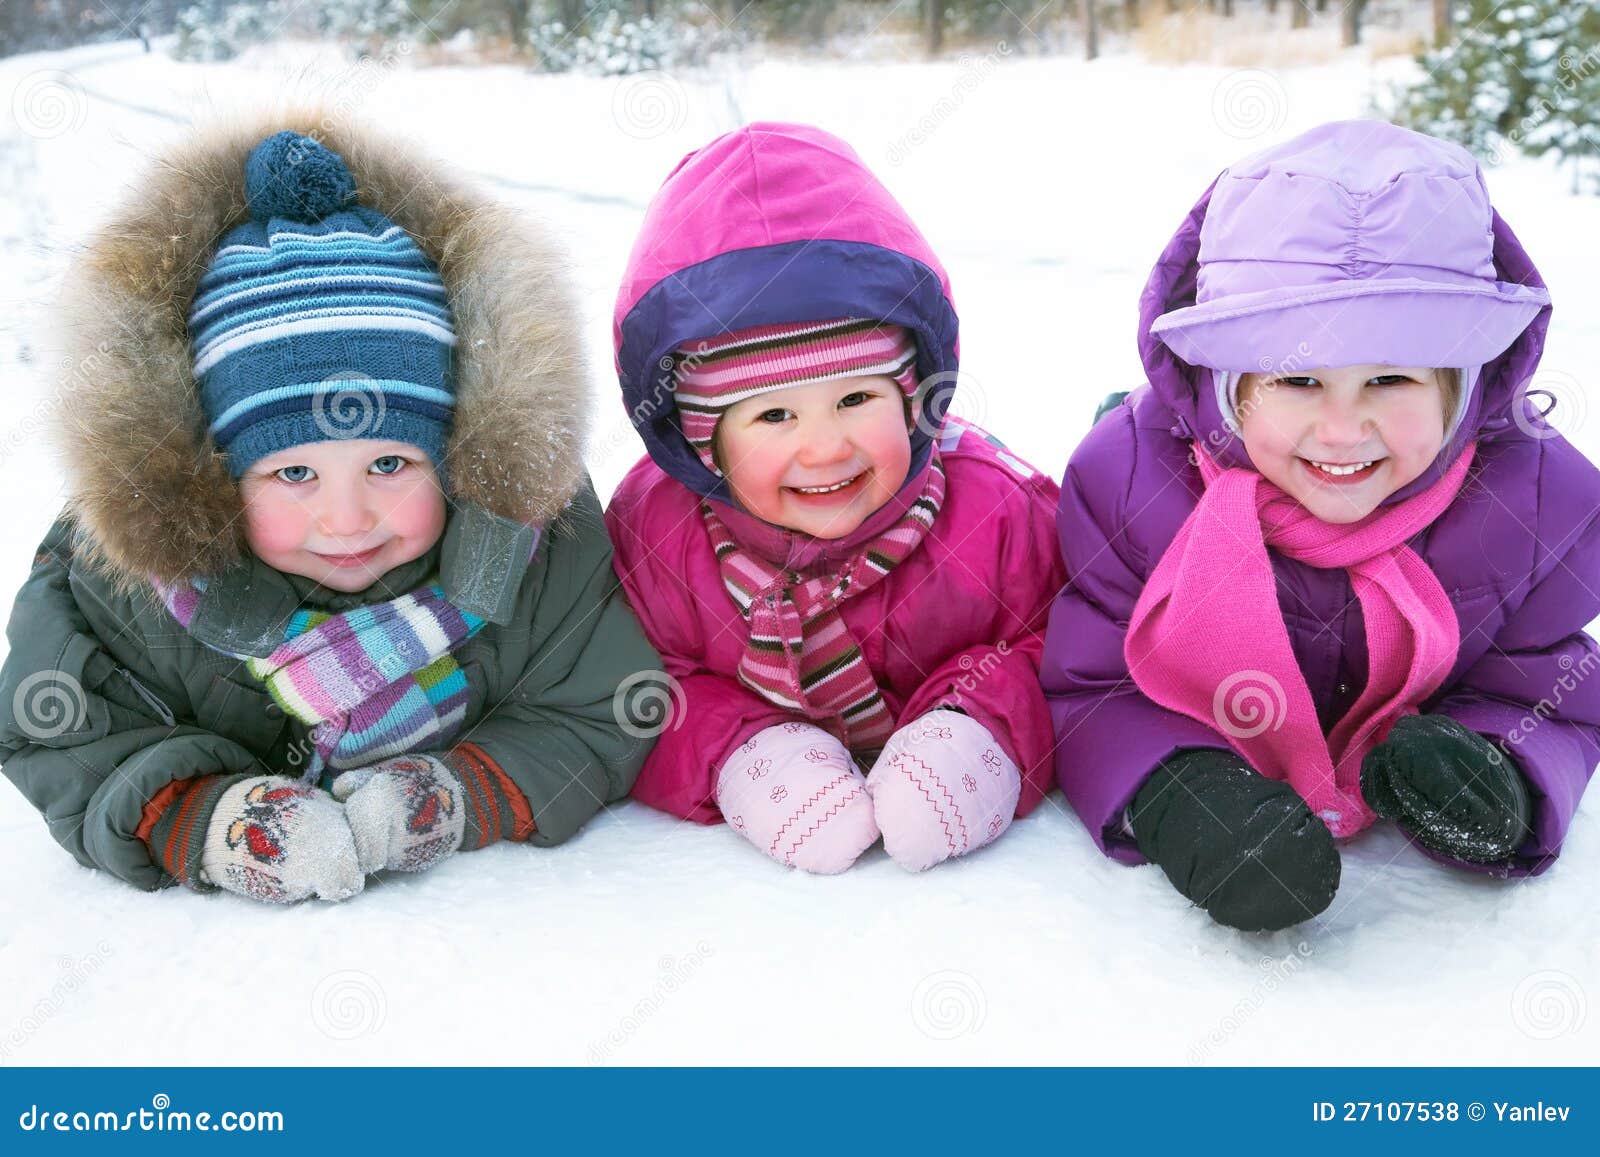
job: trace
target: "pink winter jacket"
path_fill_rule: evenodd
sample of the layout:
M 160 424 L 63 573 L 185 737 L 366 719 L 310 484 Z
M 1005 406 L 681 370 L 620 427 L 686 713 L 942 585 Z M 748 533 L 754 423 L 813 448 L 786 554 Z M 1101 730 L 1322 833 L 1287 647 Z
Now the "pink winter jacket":
M 858 641 L 898 727 L 937 706 L 956 706 L 986 726 L 1024 773 L 1018 816 L 1033 810 L 1052 787 L 1053 729 L 1037 674 L 1048 610 L 1065 577 L 1052 536 L 1057 484 L 998 448 L 977 429 L 948 418 L 941 444 L 948 491 L 939 516 L 920 547 L 881 582 L 840 604 L 843 618 Z M 762 728 L 797 718 L 741 684 L 735 674 L 748 634 L 746 622 L 724 587 L 699 508 L 700 499 L 646 458 L 633 467 L 615 494 L 605 517 L 615 548 L 615 567 L 646 633 L 683 695 L 636 781 L 632 795 L 653 807 L 706 824 L 722 820 L 712 795 L 718 770 L 733 749 Z M 732 510 L 721 512 L 745 545 L 784 557 L 794 536 Z
M 1053 526 L 1060 488 L 974 428 L 944 417 L 958 376 L 958 324 L 945 272 L 909 216 L 844 141 L 812 126 L 757 122 L 718 138 L 681 160 L 651 203 L 619 291 L 613 330 L 619 379 L 628 413 L 650 454 L 625 477 L 606 514 L 619 576 L 639 618 L 683 696 L 636 782 L 633 795 L 656 808 L 707 824 L 721 820 L 713 796 L 717 772 L 732 750 L 758 730 L 794 718 L 736 680 L 736 668 L 748 637 L 747 624 L 723 584 L 699 507 L 705 498 L 746 547 L 803 568 L 836 560 L 896 517 L 891 503 L 843 542 L 821 542 L 769 525 L 735 508 L 723 477 L 708 469 L 681 433 L 673 401 L 673 351 L 679 344 L 755 325 L 850 316 L 869 317 L 905 326 L 916 334 L 924 417 L 912 430 L 912 463 L 898 500 L 920 489 L 937 437 L 948 482 L 944 505 L 922 544 L 884 579 L 840 605 L 898 726 L 938 705 L 959 707 L 987 727 L 1025 775 L 1017 814 L 1031 811 L 1051 788 L 1052 726 L 1037 674 L 1048 610 L 1064 579 Z

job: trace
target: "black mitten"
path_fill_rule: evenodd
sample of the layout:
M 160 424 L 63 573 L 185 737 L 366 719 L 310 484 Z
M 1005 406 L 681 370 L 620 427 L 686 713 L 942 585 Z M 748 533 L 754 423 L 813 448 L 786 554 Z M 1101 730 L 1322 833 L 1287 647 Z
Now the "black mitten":
M 1479 735 L 1445 717 L 1430 715 L 1402 716 L 1384 741 L 1368 753 L 1362 763 L 1361 790 L 1366 802 L 1378 815 L 1397 822 L 1428 848 L 1462 862 L 1491 863 L 1509 858 L 1531 834 L 1532 809 L 1529 788 L 1514 760 Z
M 1340 859 L 1329 830 L 1289 785 L 1262 777 L 1231 751 L 1186 749 L 1160 765 L 1134 798 L 1131 821 L 1140 852 L 1160 866 L 1175 887 L 1220 923 L 1246 931 L 1278 930 L 1317 916 L 1330 905 L 1340 880 Z

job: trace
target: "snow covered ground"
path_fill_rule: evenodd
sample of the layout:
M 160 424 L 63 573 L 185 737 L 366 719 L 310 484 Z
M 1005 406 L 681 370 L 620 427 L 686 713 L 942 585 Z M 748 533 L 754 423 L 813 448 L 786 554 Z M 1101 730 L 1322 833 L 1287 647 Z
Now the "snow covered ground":
M 1507 885 L 1449 872 L 1422 858 L 1391 831 L 1372 831 L 1346 849 L 1343 886 L 1332 910 L 1314 924 L 1266 938 L 1220 930 L 1178 897 L 1154 868 L 1126 869 L 1103 859 L 1057 795 L 990 850 L 913 878 L 875 851 L 844 877 L 820 879 L 777 869 L 726 829 L 699 829 L 630 803 L 612 810 L 559 850 L 498 846 L 415 877 L 375 881 L 356 902 L 280 909 L 174 889 L 149 896 L 75 865 L 9 783 L 0 785 L 0 1064 L 439 1063 L 1571 1063 L 1600 1057 L 1600 904 L 1600 802 L 1590 795 L 1560 865 L 1541 879 Z M 1242 154 L 1330 118 L 1363 114 L 1374 74 L 1360 58 L 1279 73 L 978 54 L 948 62 L 764 63 L 668 78 L 537 77 L 512 68 L 365 67 L 325 81 L 340 66 L 325 50 L 275 50 L 226 66 L 189 66 L 118 43 L 0 61 L 0 293 L 0 505 L 0 592 L 14 592 L 62 499 L 62 479 L 37 435 L 47 375 L 38 308 L 71 250 L 152 148 L 202 111 L 329 85 L 352 111 L 414 136 L 565 235 L 585 304 L 600 415 L 589 465 L 604 496 L 640 452 L 610 377 L 609 314 L 624 257 L 649 196 L 681 154 L 745 120 L 804 118 L 848 137 L 910 209 L 948 265 L 963 319 L 963 383 L 954 410 L 994 429 L 1023 456 L 1058 476 L 1102 394 L 1140 380 L 1134 337 L 1136 295 L 1160 246 L 1216 171 Z M 1558 305 L 1541 384 L 1560 398 L 1559 425 L 1600 461 L 1600 425 L 1585 415 L 1600 342 L 1600 200 L 1570 197 L 1562 175 L 1522 162 L 1490 175 L 1497 204 L 1541 264 Z

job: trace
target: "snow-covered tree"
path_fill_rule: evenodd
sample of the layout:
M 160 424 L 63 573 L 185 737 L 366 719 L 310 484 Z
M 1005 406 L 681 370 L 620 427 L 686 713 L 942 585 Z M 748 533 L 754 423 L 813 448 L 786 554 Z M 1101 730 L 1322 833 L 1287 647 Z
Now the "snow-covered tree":
M 1455 141 L 1492 160 L 1513 147 L 1535 155 L 1550 152 L 1574 161 L 1597 154 L 1596 122 L 1600 120 L 1600 0 L 1455 0 L 1451 20 L 1459 34 L 1447 47 L 1426 52 L 1417 61 L 1426 74 L 1420 82 L 1398 93 L 1392 115 L 1402 123 Z
M 1533 29 L 1537 72 L 1529 107 L 1517 129 L 1522 149 L 1536 155 L 1551 153 L 1573 166 L 1574 180 L 1580 180 L 1585 168 L 1600 160 L 1600 2 L 1550 4 L 1539 25 Z
M 288 13 L 285 0 L 199 0 L 178 13 L 176 20 L 177 39 L 172 53 L 180 59 L 208 62 L 229 61 L 251 45 L 263 42 L 281 28 Z
M 528 40 L 542 70 L 554 72 L 575 70 L 611 76 L 697 65 L 728 38 L 717 22 L 698 23 L 670 13 L 632 18 L 611 7 L 602 13 L 591 11 L 583 25 L 576 31 L 558 20 L 544 22 L 531 27 Z

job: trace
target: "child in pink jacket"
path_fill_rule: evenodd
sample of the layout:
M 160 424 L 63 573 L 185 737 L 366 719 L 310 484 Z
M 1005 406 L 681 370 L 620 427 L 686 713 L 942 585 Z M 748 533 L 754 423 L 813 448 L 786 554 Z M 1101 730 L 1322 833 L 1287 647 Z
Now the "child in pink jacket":
M 629 412 L 650 453 L 622 481 L 606 514 L 621 582 L 675 683 L 673 710 L 633 790 L 647 804 L 705 824 L 724 819 L 772 859 L 817 873 L 842 872 L 882 835 L 889 856 L 914 871 L 987 845 L 1050 790 L 1052 727 L 1037 672 L 1048 608 L 1064 577 L 1053 539 L 1058 487 L 971 425 L 944 418 L 957 372 L 957 320 L 944 271 L 907 215 L 844 142 L 810 126 L 764 123 L 726 134 L 682 160 L 652 202 L 620 289 L 613 327 L 618 369 Z

